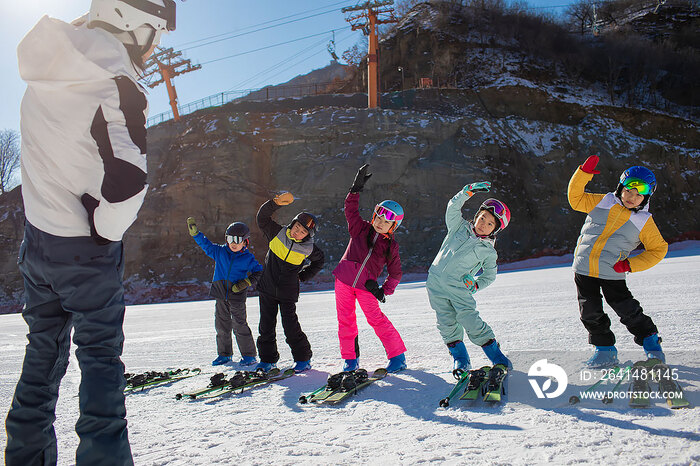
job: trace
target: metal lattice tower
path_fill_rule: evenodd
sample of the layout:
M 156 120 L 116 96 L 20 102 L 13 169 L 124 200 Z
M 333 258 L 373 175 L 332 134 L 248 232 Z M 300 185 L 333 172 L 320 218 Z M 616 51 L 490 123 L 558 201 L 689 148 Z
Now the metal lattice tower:
M 364 33 L 369 38 L 368 59 L 368 108 L 377 108 L 379 101 L 379 80 L 378 57 L 379 48 L 376 30 L 376 26 L 382 24 L 395 23 L 399 21 L 394 15 L 393 0 L 388 0 L 384 1 L 368 1 L 362 4 L 351 7 L 346 7 L 341 10 L 344 13 L 359 12 L 345 19 L 351 24 L 352 30 L 362 29 Z
M 144 66 L 144 79 L 148 88 L 153 88 L 162 83 L 166 85 L 175 122 L 179 120 L 179 114 L 177 106 L 177 95 L 172 80 L 175 77 L 188 72 L 201 69 L 201 64 L 192 65 L 189 59 L 182 59 L 182 52 L 173 50 L 172 48 L 164 49 L 157 46 L 154 54 L 147 60 Z M 158 74 L 160 79 L 152 81 Z

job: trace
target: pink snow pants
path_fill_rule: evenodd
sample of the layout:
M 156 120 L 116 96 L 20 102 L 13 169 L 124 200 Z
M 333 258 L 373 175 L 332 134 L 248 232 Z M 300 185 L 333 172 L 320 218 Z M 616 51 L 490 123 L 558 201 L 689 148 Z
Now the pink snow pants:
M 338 334 L 340 343 L 341 357 L 345 359 L 354 359 L 358 357 L 355 346 L 358 330 L 355 309 L 356 311 L 355 299 L 359 303 L 367 321 L 381 341 L 385 349 L 388 359 L 406 352 L 406 347 L 398 332 L 386 316 L 381 310 L 377 299 L 368 291 L 349 286 L 336 279 L 335 284 L 335 293 L 337 313 L 339 327 Z

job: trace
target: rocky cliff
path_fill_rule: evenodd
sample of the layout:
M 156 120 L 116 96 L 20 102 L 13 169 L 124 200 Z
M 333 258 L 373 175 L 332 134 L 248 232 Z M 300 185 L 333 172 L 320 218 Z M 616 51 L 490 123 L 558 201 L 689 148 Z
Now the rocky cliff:
M 390 198 L 402 203 L 407 215 L 397 234 L 405 272 L 425 273 L 445 234 L 444 211 L 447 201 L 468 181 L 491 180 L 494 186 L 491 195 L 507 202 L 512 212 L 512 224 L 497 239 L 500 260 L 509 261 L 544 254 L 572 252 L 584 215 L 571 210 L 566 199 L 566 185 L 575 168 L 592 152 L 601 155 L 600 173 L 588 187 L 592 192 L 612 191 L 623 168 L 640 163 L 654 170 L 660 185 L 650 204 L 662 233 L 668 240 L 698 236 L 700 136 L 696 122 L 658 113 L 603 105 L 572 103 L 531 86 L 511 85 L 474 91 L 433 89 L 383 95 L 382 109 L 363 109 L 365 95 L 334 96 L 229 105 L 204 111 L 149 129 L 148 164 L 149 193 L 137 220 L 125 237 L 127 264 L 126 279 L 130 302 L 176 301 L 205 297 L 214 266 L 187 234 L 185 218 L 195 216 L 202 231 L 214 241 L 222 241 L 227 224 L 242 220 L 252 227 L 252 250 L 262 263 L 267 244 L 255 224 L 256 209 L 277 191 L 288 190 L 298 198 L 295 203 L 278 211 L 277 221 L 284 224 L 303 209 L 319 216 L 318 244 L 327 253 L 327 265 L 312 286 L 330 286 L 331 271 L 344 252 L 348 237 L 342 208 L 344 197 L 358 167 L 369 162 L 373 176 L 361 197 L 361 214 L 369 219 L 375 202 Z M 14 262 L 22 231 L 21 199 L 18 188 L 0 198 L 0 231 L 2 235 L 2 284 L 0 296 L 4 310 L 17 310 L 21 301 L 21 281 Z M 473 213 L 486 194 L 474 199 L 469 211 Z

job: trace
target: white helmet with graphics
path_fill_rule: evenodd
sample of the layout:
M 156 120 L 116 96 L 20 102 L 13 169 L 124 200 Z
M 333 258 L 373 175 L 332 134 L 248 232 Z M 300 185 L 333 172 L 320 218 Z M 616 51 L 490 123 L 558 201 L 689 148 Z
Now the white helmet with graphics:
M 124 44 L 135 45 L 146 48 L 159 43 L 162 32 L 175 30 L 176 22 L 176 5 L 174 0 L 92 0 L 88 18 L 89 27 L 101 27 L 116 35 Z

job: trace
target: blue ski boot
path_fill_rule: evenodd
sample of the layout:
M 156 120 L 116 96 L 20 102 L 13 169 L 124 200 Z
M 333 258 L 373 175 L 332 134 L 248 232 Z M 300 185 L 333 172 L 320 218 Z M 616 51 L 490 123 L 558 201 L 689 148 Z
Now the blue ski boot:
M 501 352 L 499 345 L 495 339 L 492 339 L 484 345 L 482 345 L 482 348 L 487 357 L 489 358 L 493 365 L 501 364 L 506 366 L 508 369 L 512 369 L 512 364 L 510 360 Z
M 293 368 L 295 373 L 300 373 L 311 369 L 311 365 L 310 360 L 305 360 L 307 361 L 296 361 L 295 364 L 294 368 Z
M 460 340 L 447 344 L 448 349 L 454 360 L 453 371 L 469 371 L 471 368 L 470 359 L 463 341 Z
M 219 355 L 212 363 L 213 366 L 216 366 L 226 364 L 232 360 L 231 356 L 223 356 Z
M 251 366 L 257 363 L 258 362 L 255 356 L 242 356 L 242 358 L 239 362 L 239 365 L 244 366 Z
M 270 371 L 271 369 L 276 368 L 276 363 L 259 362 L 255 368 L 256 371 L 261 370 L 266 373 Z
M 643 347 L 647 357 L 649 359 L 655 358 L 660 360 L 665 364 L 665 356 L 662 350 L 660 343 L 663 340 L 655 333 L 643 339 Z
M 586 366 L 593 369 L 613 367 L 619 363 L 615 346 L 596 346 L 594 355 L 586 362 Z
M 348 372 L 357 370 L 359 367 L 359 358 L 354 358 L 356 359 L 345 359 L 343 369 L 344 372 Z
M 407 365 L 406 364 L 405 354 L 402 353 L 389 359 L 389 363 L 386 369 L 388 373 L 398 372 L 402 370 L 406 369 Z

